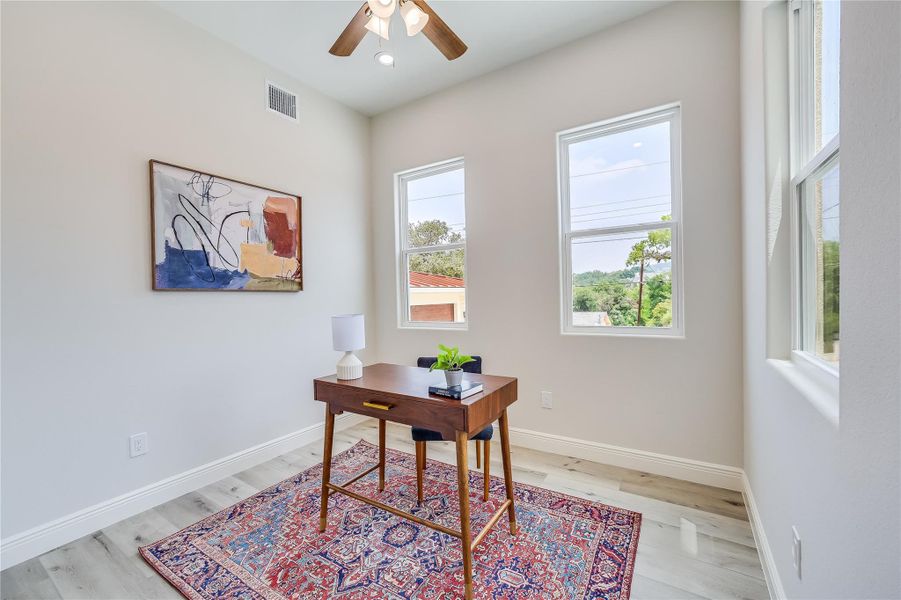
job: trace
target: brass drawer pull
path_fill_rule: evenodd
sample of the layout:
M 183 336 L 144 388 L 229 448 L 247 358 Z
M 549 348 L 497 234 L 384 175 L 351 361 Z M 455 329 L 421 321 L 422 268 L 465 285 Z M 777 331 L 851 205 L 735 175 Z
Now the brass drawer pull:
M 392 405 L 388 404 L 384 404 L 376 402 L 364 401 L 362 406 L 366 407 L 380 410 L 384 410 L 386 411 L 391 409 Z

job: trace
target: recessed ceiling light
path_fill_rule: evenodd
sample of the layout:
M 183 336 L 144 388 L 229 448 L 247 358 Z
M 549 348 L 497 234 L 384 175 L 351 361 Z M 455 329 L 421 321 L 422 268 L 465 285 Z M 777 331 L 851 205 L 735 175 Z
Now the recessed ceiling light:
M 638 148 L 642 147 L 642 142 L 636 142 L 632 144 L 634 148 Z
M 390 67 L 394 65 L 395 60 L 392 54 L 386 51 L 378 51 L 374 57 L 376 62 L 383 66 Z

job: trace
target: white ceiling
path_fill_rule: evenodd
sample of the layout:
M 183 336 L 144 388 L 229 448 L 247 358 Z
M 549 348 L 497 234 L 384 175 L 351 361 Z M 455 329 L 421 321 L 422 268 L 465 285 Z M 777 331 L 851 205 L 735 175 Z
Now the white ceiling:
M 436 0 L 429 3 L 470 48 L 460 59 L 448 62 L 422 34 L 408 39 L 398 14 L 392 17 L 390 42 L 382 42 L 382 49 L 390 49 L 396 58 L 396 67 L 388 68 L 376 64 L 373 57 L 379 47 L 379 39 L 369 32 L 350 58 L 333 57 L 327 51 L 360 6 L 361 1 L 198 1 L 158 2 L 161 6 L 270 65 L 291 75 L 315 89 L 367 115 L 376 114 L 632 18 L 665 4 L 666 0 L 549 0 Z

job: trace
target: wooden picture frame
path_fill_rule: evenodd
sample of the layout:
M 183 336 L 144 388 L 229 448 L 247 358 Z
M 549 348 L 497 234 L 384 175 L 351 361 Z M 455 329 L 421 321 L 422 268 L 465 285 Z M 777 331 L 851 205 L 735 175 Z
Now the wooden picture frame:
M 282 291 L 295 292 L 303 290 L 302 261 L 302 196 L 179 165 L 151 159 L 149 163 L 151 233 L 152 289 L 156 291 Z

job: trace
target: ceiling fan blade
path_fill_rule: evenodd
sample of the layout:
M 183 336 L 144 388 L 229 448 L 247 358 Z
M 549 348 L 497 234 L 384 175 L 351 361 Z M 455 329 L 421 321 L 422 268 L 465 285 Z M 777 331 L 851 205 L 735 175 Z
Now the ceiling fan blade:
M 329 50 L 330 53 L 336 56 L 350 56 L 363 38 L 367 32 L 365 25 L 368 20 L 368 5 L 365 1 L 360 8 Z
M 467 46 L 431 8 L 424 0 L 411 0 L 424 12 L 428 15 L 429 19 L 422 31 L 427 38 L 437 47 L 448 60 L 453 60 L 458 58 L 466 52 Z

